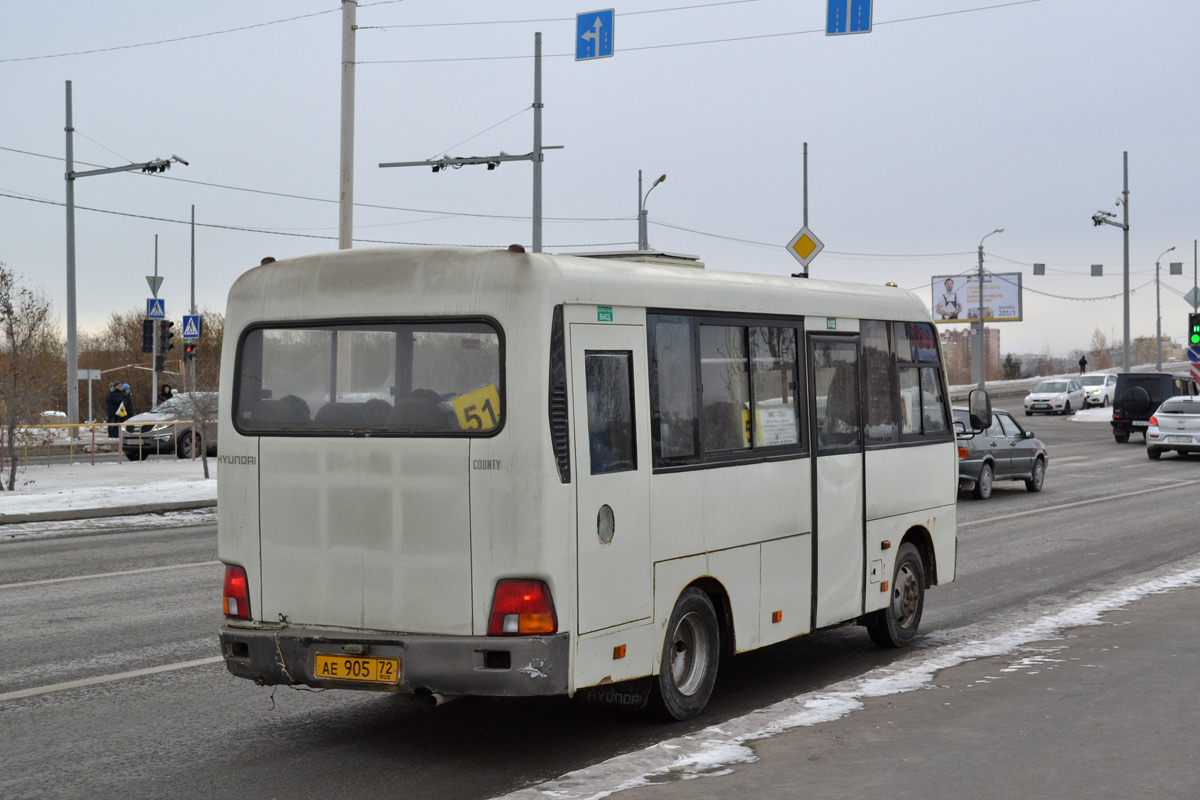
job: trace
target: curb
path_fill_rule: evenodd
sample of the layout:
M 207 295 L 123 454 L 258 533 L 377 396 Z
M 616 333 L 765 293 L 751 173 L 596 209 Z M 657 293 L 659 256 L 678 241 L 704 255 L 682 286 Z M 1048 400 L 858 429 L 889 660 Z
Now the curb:
M 0 526 L 45 521 L 62 521 L 159 513 L 217 507 L 216 499 L 202 500 L 150 503 L 110 507 L 70 509 L 42 512 L 33 512 L 21 514 L 0 514 Z

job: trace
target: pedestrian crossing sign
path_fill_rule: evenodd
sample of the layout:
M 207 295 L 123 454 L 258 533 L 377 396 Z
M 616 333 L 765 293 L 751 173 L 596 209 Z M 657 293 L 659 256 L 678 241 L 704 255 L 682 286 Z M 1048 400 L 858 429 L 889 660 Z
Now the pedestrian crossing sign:
M 201 336 L 201 319 L 200 315 L 184 315 L 183 319 L 182 334 L 182 338 L 187 339 L 199 339 Z
M 165 301 L 158 298 L 147 298 L 147 317 L 151 319 L 165 319 Z

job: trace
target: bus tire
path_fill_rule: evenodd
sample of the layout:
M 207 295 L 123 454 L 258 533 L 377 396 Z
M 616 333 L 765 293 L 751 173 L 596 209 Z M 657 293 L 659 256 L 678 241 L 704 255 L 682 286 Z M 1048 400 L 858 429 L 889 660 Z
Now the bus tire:
M 681 721 L 695 717 L 705 709 L 715 684 L 720 654 L 719 626 L 716 613 L 708 594 L 692 586 L 681 594 L 674 607 L 667 628 L 668 633 L 664 640 L 660 670 L 656 680 L 653 705 L 658 713 L 666 718 Z
M 897 648 L 911 643 L 916 637 L 922 613 L 925 588 L 924 566 L 917 548 L 911 543 L 905 543 L 898 549 L 888 607 L 872 613 L 866 625 L 872 641 L 882 647 Z

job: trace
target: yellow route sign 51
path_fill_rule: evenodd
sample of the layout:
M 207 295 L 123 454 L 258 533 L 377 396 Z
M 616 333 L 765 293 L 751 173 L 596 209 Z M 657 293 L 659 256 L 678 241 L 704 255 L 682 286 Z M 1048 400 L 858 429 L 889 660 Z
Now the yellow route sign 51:
M 805 226 L 799 231 L 787 245 L 788 250 L 806 269 L 824 247 L 823 243 Z

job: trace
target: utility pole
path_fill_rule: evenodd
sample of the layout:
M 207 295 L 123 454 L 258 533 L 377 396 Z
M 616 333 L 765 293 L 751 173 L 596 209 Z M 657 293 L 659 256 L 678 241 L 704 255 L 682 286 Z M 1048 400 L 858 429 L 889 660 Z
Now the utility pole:
M 151 359 L 152 391 L 151 398 L 147 409 L 152 410 L 156 403 L 158 394 L 157 383 L 157 366 L 159 355 L 159 336 L 160 324 L 158 320 L 152 320 L 153 340 L 153 351 Z M 156 233 L 154 241 L 154 284 L 158 285 L 158 236 Z M 152 293 L 157 299 L 157 290 Z
M 986 378 L 986 360 L 984 340 L 985 331 L 984 322 L 984 281 L 983 258 L 983 241 L 991 235 L 1004 232 L 1004 228 L 998 228 L 983 237 L 978 245 L 978 301 L 976 355 L 978 362 L 978 378 L 977 385 L 979 390 L 985 390 Z
M 191 231 L 190 254 L 191 273 L 190 312 L 193 316 L 197 314 L 195 295 L 195 208 L 194 203 L 191 207 Z M 196 368 L 194 359 L 188 362 L 188 390 L 193 393 L 196 391 Z
M 1124 179 L 1122 199 L 1117 202 L 1124 207 L 1123 224 L 1113 220 L 1114 212 L 1099 211 L 1091 217 L 1095 226 L 1106 224 L 1121 228 L 1123 232 L 1124 273 L 1123 282 L 1123 334 L 1122 371 L 1126 372 L 1130 371 L 1130 283 L 1129 256 L 1128 151 L 1123 152 L 1123 173 Z
M 339 230 L 339 249 L 352 249 L 353 231 L 353 177 L 355 81 L 356 34 L 356 18 L 357 0 L 342 0 L 342 49 L 340 157 Z
M 67 80 L 65 89 L 66 105 L 66 171 L 64 176 L 66 183 L 66 236 L 67 322 L 67 421 L 70 426 L 79 423 L 78 402 L 78 362 L 76 312 L 76 263 L 74 182 L 76 178 L 139 170 L 151 174 L 164 172 L 174 162 L 187 166 L 189 162 L 175 154 L 169 159 L 161 159 L 115 167 L 76 172 L 73 166 L 72 82 Z M 71 428 L 73 438 L 78 435 L 77 428 Z
M 488 170 L 494 170 L 500 163 L 516 161 L 531 161 L 533 165 L 532 252 L 542 252 L 542 198 L 541 165 L 544 157 L 543 151 L 551 149 L 563 149 L 563 146 L 544 146 L 541 142 L 541 117 L 543 105 L 541 95 L 541 32 L 536 32 L 535 40 L 534 113 L 534 132 L 533 151 L 523 155 L 510 155 L 502 152 L 498 155 L 478 157 L 453 157 L 446 155 L 438 159 L 429 159 L 421 161 L 378 163 L 379 168 L 429 166 L 436 173 L 453 168 L 457 169 L 465 165 L 486 164 Z
M 1174 245 L 1162 253 L 1156 258 L 1155 269 L 1156 301 L 1156 371 L 1161 373 L 1162 369 L 1161 336 L 1161 305 L 1160 282 L 1160 268 L 1159 263 L 1162 256 L 1174 250 Z

